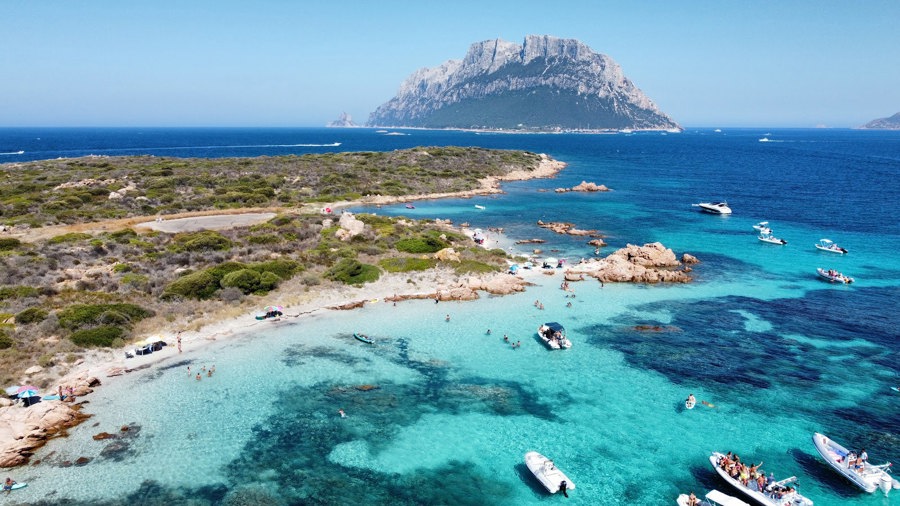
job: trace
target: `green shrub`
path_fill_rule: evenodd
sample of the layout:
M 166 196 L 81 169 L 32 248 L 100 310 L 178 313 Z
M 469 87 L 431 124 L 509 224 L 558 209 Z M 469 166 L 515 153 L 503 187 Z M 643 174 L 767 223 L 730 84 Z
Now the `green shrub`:
M 204 231 L 177 234 L 174 240 L 178 248 L 182 251 L 198 252 L 207 251 L 218 251 L 231 249 L 232 245 L 230 240 L 218 232 L 209 230 L 202 230 Z
M 386 258 L 379 261 L 379 266 L 382 267 L 385 271 L 394 273 L 399 272 L 421 271 L 431 269 L 437 265 L 436 259 L 428 259 L 408 257 L 395 257 L 393 258 Z
M 185 275 L 173 281 L 166 286 L 161 296 L 164 299 L 171 299 L 179 297 L 195 299 L 206 299 L 211 297 L 219 287 L 219 279 L 211 274 L 209 270 L 205 270 Z
M 15 316 L 15 321 L 17 324 L 24 325 L 41 322 L 48 316 L 48 312 L 46 310 L 36 307 L 32 307 L 22 311 Z
M 76 331 L 70 336 L 70 340 L 77 345 L 84 347 L 111 347 L 116 339 L 121 338 L 124 334 L 123 328 L 112 326 L 103 326 L 94 328 Z
M 137 234 L 134 230 L 130 229 L 124 229 L 108 233 L 109 238 L 115 242 L 122 244 L 126 244 L 132 239 L 137 238 Z
M 264 244 L 276 244 L 282 242 L 282 236 L 275 234 L 264 234 L 260 235 L 251 236 L 247 238 L 248 243 L 257 245 Z
M 78 304 L 67 307 L 58 313 L 59 326 L 72 330 L 87 326 L 102 324 L 105 319 L 129 324 L 154 315 L 154 312 L 133 304 L 121 303 L 123 304 L 94 304 L 90 305 Z
M 8 349 L 15 345 L 15 341 L 4 331 L 0 329 L 0 350 L 4 349 Z
M 362 263 L 354 259 L 343 259 L 326 271 L 325 276 L 330 279 L 353 285 L 360 285 L 369 282 L 374 282 L 380 277 L 380 270 L 376 266 Z
M 52 367 L 55 363 L 54 356 L 53 354 L 42 354 L 37 360 L 38 365 L 44 368 Z
M 133 268 L 130 264 L 124 263 L 118 263 L 113 266 L 112 271 L 115 273 L 130 272 Z
M 413 238 L 409 238 L 398 241 L 395 246 L 397 250 L 404 252 L 417 254 L 424 253 L 434 253 L 449 246 L 449 245 L 437 237 L 417 237 Z
M 239 289 L 246 294 L 251 293 L 259 289 L 260 283 L 260 275 L 257 271 L 249 269 L 242 269 L 230 273 L 224 276 L 219 284 L 224 288 L 234 287 Z
M 14 249 L 21 245 L 21 241 L 15 238 L 0 238 L 0 251 L 6 251 Z
M 282 280 L 279 276 L 270 271 L 266 271 L 261 274 L 259 278 L 259 286 L 257 292 L 264 292 L 262 294 L 271 290 L 275 289 Z
M 278 259 L 254 264 L 249 267 L 261 274 L 265 272 L 270 272 L 285 280 L 289 279 L 302 269 L 301 265 L 297 261 L 286 259 Z
M 84 240 L 90 239 L 92 237 L 90 234 L 82 233 L 69 233 L 53 237 L 47 241 L 51 244 L 57 244 L 73 242 L 78 242 Z
M 239 262 L 225 262 L 209 268 L 204 271 L 210 274 L 218 283 L 225 276 L 230 273 L 247 268 L 247 265 Z
M 127 285 L 134 288 L 139 288 L 146 287 L 149 282 L 149 277 L 145 275 L 142 275 L 134 273 L 127 273 L 122 276 L 121 280 L 123 284 Z
M 6 287 L 0 287 L 0 300 L 15 299 L 19 298 L 34 297 L 38 296 L 40 292 L 37 288 L 28 286 L 10 286 Z
M 459 274 L 472 274 L 496 272 L 501 270 L 500 267 L 473 260 L 462 260 L 461 262 L 453 264 L 454 271 Z

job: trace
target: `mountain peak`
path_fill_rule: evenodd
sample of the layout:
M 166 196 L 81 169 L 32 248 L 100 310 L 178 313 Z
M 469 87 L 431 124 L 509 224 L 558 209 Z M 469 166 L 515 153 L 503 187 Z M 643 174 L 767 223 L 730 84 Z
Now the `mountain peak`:
M 371 126 L 405 126 L 430 128 L 513 129 L 543 130 L 662 129 L 681 128 L 663 113 L 623 74 L 619 65 L 608 56 L 597 53 L 580 41 L 544 35 L 527 35 L 522 44 L 495 39 L 473 43 L 462 60 L 449 60 L 437 67 L 420 69 L 408 77 L 401 85 L 397 95 L 372 113 L 367 124 Z

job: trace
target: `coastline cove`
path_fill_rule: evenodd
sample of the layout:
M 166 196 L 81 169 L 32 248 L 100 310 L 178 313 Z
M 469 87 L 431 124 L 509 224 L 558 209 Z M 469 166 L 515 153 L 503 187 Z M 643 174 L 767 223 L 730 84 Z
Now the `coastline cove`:
M 658 285 L 602 283 L 589 277 L 561 291 L 562 269 L 532 274 L 525 292 L 467 302 L 420 300 L 372 303 L 351 311 L 319 311 L 305 317 L 250 327 L 166 358 L 154 366 L 110 380 L 89 396 L 90 420 L 36 452 L 40 464 L 6 471 L 29 486 L 5 498 L 12 504 L 540 504 L 549 497 L 523 464 L 523 455 L 532 449 L 552 458 L 579 487 L 569 493 L 569 503 L 668 504 L 679 494 L 717 489 L 738 496 L 717 477 L 707 461 L 711 451 L 734 451 L 781 476 L 798 475 L 802 493 L 818 505 L 867 504 L 878 499 L 858 491 L 819 459 L 810 437 L 818 431 L 855 448 L 865 447 L 874 462 L 898 460 L 897 387 L 900 368 L 896 360 L 898 316 L 891 311 L 900 283 L 898 226 L 881 218 L 897 210 L 900 185 L 891 174 L 900 165 L 897 138 L 878 132 L 790 130 L 691 130 L 679 135 L 479 135 L 463 132 L 408 131 L 409 135 L 386 137 L 366 129 L 277 132 L 266 144 L 341 142 L 341 149 L 397 149 L 406 143 L 498 146 L 544 153 L 569 165 L 553 179 L 502 183 L 503 194 L 417 201 L 413 210 L 401 204 L 351 207 L 354 213 L 448 219 L 486 230 L 502 226 L 499 248 L 529 254 L 535 245 L 514 245 L 515 240 L 537 238 L 546 254 L 576 263 L 595 254 L 583 238 L 555 234 L 537 226 L 537 221 L 566 221 L 604 233 L 604 255 L 627 244 L 657 242 L 700 259 L 691 284 Z M 567 350 L 547 350 L 535 331 L 548 320 L 563 323 L 574 346 Z M 766 219 L 789 244 L 778 248 L 758 242 L 752 225 Z M 858 279 L 854 285 L 836 286 L 816 279 L 815 267 L 836 268 Z M 727 217 L 703 215 L 690 208 L 692 203 L 726 199 L 735 213 Z M 553 188 L 574 186 L 587 179 L 612 188 L 603 194 L 553 193 Z M 837 241 L 851 253 L 839 256 L 817 251 L 813 245 L 824 236 Z M 879 214 L 853 207 L 871 199 L 871 187 L 878 187 L 886 209 Z M 123 426 L 134 428 L 134 437 L 96 441 L 98 432 L 118 433 Z M 689 392 L 706 403 L 687 411 L 682 405 Z M 216 373 L 198 380 L 187 374 L 214 365 Z M 373 337 L 373 346 L 353 339 L 354 331 Z M 82 466 L 62 466 L 81 457 L 91 460 Z M 827 191 L 834 183 L 844 188 L 839 196 Z M 762 136 L 786 142 L 758 143 Z M 899 503 L 895 491 L 883 503 Z M 510 347 L 503 335 L 523 345 Z

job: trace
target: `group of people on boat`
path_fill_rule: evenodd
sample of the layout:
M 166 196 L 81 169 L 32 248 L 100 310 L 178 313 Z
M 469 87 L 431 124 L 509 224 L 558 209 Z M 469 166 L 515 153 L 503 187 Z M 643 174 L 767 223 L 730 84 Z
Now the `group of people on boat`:
M 847 456 L 847 460 L 848 468 L 855 469 L 859 473 L 863 473 L 865 469 L 865 466 L 868 460 L 868 455 L 864 447 L 859 452 L 855 452 L 851 451 Z
M 740 456 L 729 452 L 720 458 L 717 464 L 733 478 L 738 481 L 744 486 L 752 490 L 754 489 L 766 495 L 775 499 L 780 499 L 796 492 L 792 486 L 783 484 L 776 482 L 772 473 L 767 477 L 761 469 L 763 463 L 755 464 L 747 464 L 741 461 Z

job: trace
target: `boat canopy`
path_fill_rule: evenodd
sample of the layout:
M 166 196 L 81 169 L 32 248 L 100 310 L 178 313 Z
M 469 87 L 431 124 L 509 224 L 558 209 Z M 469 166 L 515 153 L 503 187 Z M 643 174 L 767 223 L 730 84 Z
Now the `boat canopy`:
M 835 243 L 829 239 L 823 238 L 824 239 L 820 239 L 819 243 L 824 246 L 829 246 Z
M 550 331 L 554 333 L 558 331 L 558 332 L 562 332 L 561 333 L 565 331 L 564 327 L 560 324 L 556 322 L 548 322 L 544 324 Z
M 723 506 L 749 506 L 748 503 L 736 498 L 725 494 L 716 490 L 712 490 L 706 494 L 706 498 L 715 504 Z

